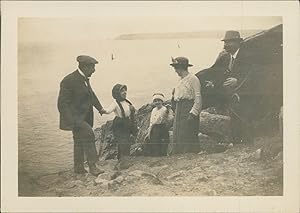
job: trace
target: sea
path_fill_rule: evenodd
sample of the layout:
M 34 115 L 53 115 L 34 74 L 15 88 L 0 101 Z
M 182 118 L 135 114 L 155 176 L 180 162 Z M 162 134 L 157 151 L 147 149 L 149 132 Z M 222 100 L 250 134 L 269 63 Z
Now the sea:
M 100 39 L 91 41 L 84 40 L 75 42 L 67 41 L 18 43 L 18 164 L 19 172 L 24 172 L 31 176 L 37 176 L 72 169 L 73 165 L 73 145 L 72 132 L 59 130 L 59 115 L 57 107 L 57 102 L 60 81 L 68 74 L 76 70 L 77 66 L 76 57 L 82 54 L 92 55 L 100 62 L 96 66 L 96 71 L 91 78 L 91 84 L 100 101 L 104 107 L 108 107 L 112 102 L 111 89 L 117 83 L 126 84 L 128 88 L 127 96 L 137 109 L 143 105 L 150 102 L 153 93 L 158 92 L 164 93 L 167 99 L 171 97 L 171 93 L 179 78 L 170 65 L 171 57 L 186 56 L 194 66 L 189 69 L 192 74 L 212 65 L 224 45 L 219 39 L 165 39 L 133 40 L 118 40 Z M 105 115 L 101 116 L 95 111 L 95 123 L 94 128 L 98 128 L 108 120 L 113 119 L 113 115 Z

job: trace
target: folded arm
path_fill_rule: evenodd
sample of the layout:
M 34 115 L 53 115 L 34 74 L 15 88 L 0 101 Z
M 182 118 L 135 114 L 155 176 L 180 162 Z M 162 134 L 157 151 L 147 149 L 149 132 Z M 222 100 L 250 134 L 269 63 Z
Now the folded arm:
M 193 89 L 194 93 L 194 98 L 195 96 L 194 103 L 194 104 L 191 110 L 190 111 L 193 115 L 198 116 L 200 114 L 202 107 L 202 103 L 201 90 L 201 86 L 199 80 L 197 78 L 193 78 L 191 82 L 191 85 Z

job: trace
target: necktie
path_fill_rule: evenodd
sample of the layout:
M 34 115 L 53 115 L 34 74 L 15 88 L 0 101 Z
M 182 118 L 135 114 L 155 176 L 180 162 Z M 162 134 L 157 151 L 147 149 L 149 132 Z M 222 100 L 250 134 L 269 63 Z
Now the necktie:
M 93 91 L 92 90 L 91 85 L 89 79 L 90 78 L 86 78 L 87 87 L 88 87 L 90 93 L 92 94 Z
M 234 62 L 234 58 L 235 57 L 231 56 L 231 61 L 230 59 L 229 67 L 228 67 L 230 71 L 232 70 Z

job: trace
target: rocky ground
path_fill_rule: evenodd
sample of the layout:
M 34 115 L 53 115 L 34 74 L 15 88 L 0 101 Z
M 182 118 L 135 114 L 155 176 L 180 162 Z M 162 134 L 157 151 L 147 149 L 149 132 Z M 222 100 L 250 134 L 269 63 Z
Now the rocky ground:
M 137 121 L 140 131 L 134 139 L 135 143 L 132 155 L 127 163 L 129 167 L 118 172 L 114 170 L 116 150 L 112 144 L 111 121 L 95 130 L 100 156 L 98 167 L 106 171 L 97 177 L 87 174 L 77 175 L 71 170 L 32 178 L 26 173 L 19 174 L 19 196 L 240 196 L 259 196 L 280 196 L 283 192 L 283 143 L 281 134 L 277 134 L 264 132 L 263 136 L 255 138 L 254 144 L 231 144 L 229 137 L 229 118 L 225 113 L 221 114 L 212 109 L 201 112 L 199 142 L 203 151 L 196 154 L 185 154 L 162 157 L 145 157 L 136 148 L 143 147 L 144 137 L 149 124 L 149 114 L 151 110 L 151 105 L 144 105 L 137 113 Z M 265 122 L 270 126 L 272 119 Z
M 163 157 L 142 157 L 144 156 L 133 157 L 129 160 L 131 166 L 127 169 L 123 170 L 119 173 L 113 170 L 116 161 L 112 160 L 100 161 L 98 166 L 106 171 L 97 177 L 91 176 L 90 174 L 80 175 L 75 175 L 71 170 L 53 174 L 44 175 L 34 179 L 30 178 L 21 182 L 19 186 L 19 195 L 22 196 L 177 196 L 252 196 L 250 195 L 277 196 L 282 195 L 283 187 L 282 139 L 278 136 L 270 137 L 256 138 L 255 142 L 252 146 L 242 144 L 234 146 L 221 153 L 208 154 L 204 152 L 196 154 L 186 154 Z M 26 174 L 20 176 L 26 179 Z

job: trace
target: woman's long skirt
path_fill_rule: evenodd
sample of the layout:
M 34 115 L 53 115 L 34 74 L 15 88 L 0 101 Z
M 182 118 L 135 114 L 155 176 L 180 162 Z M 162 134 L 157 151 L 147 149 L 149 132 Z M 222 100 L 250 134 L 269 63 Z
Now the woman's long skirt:
M 169 150 L 169 154 L 173 154 L 193 152 L 199 152 L 200 150 L 200 144 L 198 139 L 199 125 L 199 116 L 191 120 L 188 119 L 190 110 L 193 106 L 194 102 L 193 100 L 189 100 L 184 99 L 176 102 L 175 116 L 174 120 L 173 129 L 173 136 L 172 145 L 171 145 Z

